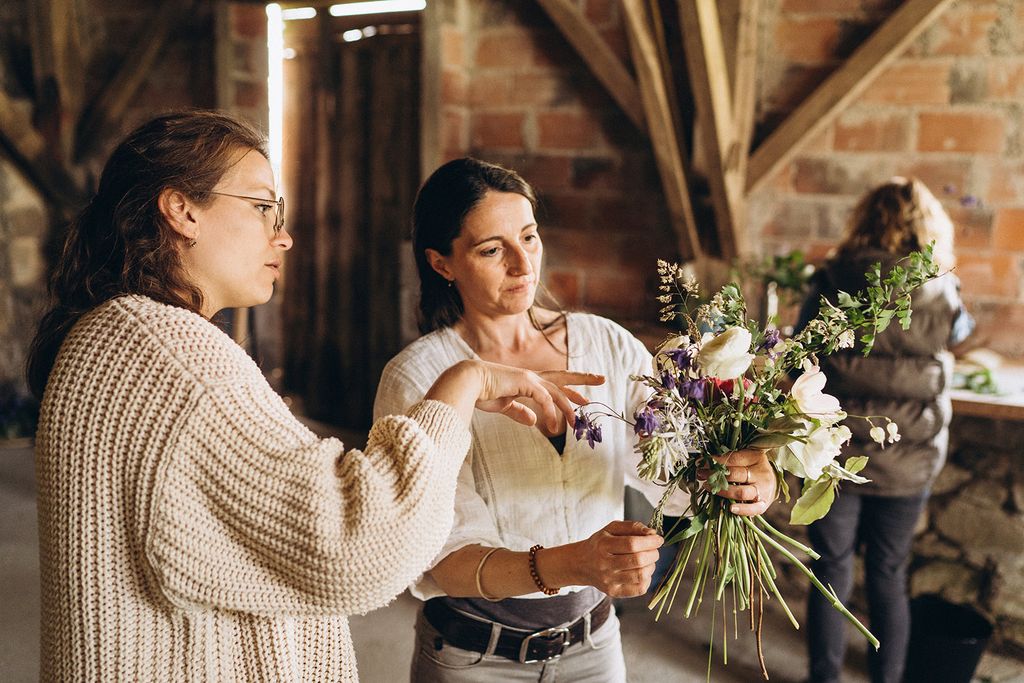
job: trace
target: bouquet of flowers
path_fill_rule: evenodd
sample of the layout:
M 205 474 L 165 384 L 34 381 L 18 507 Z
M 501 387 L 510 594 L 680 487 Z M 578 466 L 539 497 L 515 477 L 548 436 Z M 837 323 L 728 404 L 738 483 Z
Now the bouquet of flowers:
M 860 474 L 868 459 L 858 455 L 839 462 L 842 446 L 851 439 L 850 429 L 840 423 L 852 417 L 869 421 L 871 438 L 882 445 L 900 440 L 897 424 L 882 416 L 848 416 L 836 398 L 823 392 L 826 378 L 817 365 L 817 357 L 857 345 L 868 355 L 878 334 L 896 319 L 905 330 L 911 323 L 911 291 L 938 274 L 930 246 L 909 256 L 883 276 L 878 263 L 867 273 L 868 288 L 854 295 L 841 291 L 835 304 L 822 297 L 819 313 L 794 337 L 783 340 L 778 332 L 746 319 L 746 305 L 737 285 L 727 284 L 705 304 L 694 308 L 687 304 L 699 293 L 695 282 L 683 276 L 680 266 L 658 261 L 663 321 L 683 319 L 684 333 L 666 340 L 655 353 L 651 375 L 631 377 L 651 389 L 650 398 L 635 411 L 632 419 L 592 403 L 577 412 L 576 437 L 600 441 L 599 417 L 610 416 L 629 422 L 638 436 L 639 476 L 665 485 L 665 493 L 650 525 L 661 531 L 664 504 L 678 488 L 689 492 L 689 519 L 684 528 L 666 530 L 666 543 L 680 543 L 676 559 L 649 606 L 659 613 L 672 607 L 686 567 L 693 565 L 693 585 L 685 604 L 685 617 L 692 616 L 710 587 L 716 608 L 731 598 L 736 629 L 738 611 L 750 611 L 750 628 L 756 632 L 757 650 L 763 677 L 768 678 L 761 645 L 760 628 L 765 597 L 775 595 L 795 628 L 800 627 L 775 583 L 776 573 L 767 549 L 772 548 L 796 566 L 878 649 L 878 640 L 845 607 L 830 587 L 824 586 L 793 552 L 818 558 L 812 550 L 774 528 L 762 516 L 746 517 L 731 514 L 728 501 L 713 494 L 727 487 L 727 467 L 714 458 L 744 448 L 767 449 L 776 472 L 780 494 L 789 501 L 785 471 L 803 479 L 803 489 L 791 512 L 791 524 L 807 524 L 827 514 L 840 482 L 865 483 Z M 791 373 L 803 370 L 788 390 L 783 389 Z M 723 659 L 728 660 L 723 636 Z

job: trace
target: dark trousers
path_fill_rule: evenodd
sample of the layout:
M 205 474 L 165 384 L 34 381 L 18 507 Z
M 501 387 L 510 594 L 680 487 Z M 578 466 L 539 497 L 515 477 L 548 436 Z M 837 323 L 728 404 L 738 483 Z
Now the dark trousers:
M 902 678 L 909 638 L 910 624 L 906 569 L 913 540 L 913 531 L 927 498 L 927 493 L 912 497 L 857 496 L 848 485 L 837 497 L 829 513 L 822 519 L 810 525 L 808 531 L 811 543 L 822 559 L 812 563 L 813 570 L 823 584 L 832 586 L 841 600 L 846 603 L 852 591 L 854 554 L 860 544 L 864 549 L 865 580 L 869 612 L 869 627 L 882 644 L 877 652 L 869 646 L 869 670 L 873 683 L 899 683 Z M 809 593 L 807 623 L 811 683 L 831 683 L 840 681 L 845 653 L 848 621 L 813 587 Z

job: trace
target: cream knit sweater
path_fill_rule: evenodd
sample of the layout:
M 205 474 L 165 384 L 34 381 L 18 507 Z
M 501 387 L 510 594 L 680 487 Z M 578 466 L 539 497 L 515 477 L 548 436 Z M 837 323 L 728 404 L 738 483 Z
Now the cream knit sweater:
M 418 403 L 407 416 L 383 417 L 373 427 L 366 450 L 345 452 L 339 440 L 317 438 L 294 418 L 245 352 L 201 316 L 140 297 L 125 297 L 106 303 L 80 320 L 64 342 L 45 392 L 37 438 L 37 471 L 42 583 L 42 679 L 46 681 L 346 681 L 358 679 L 346 615 L 382 607 L 414 580 L 436 555 L 451 527 L 456 475 L 469 446 L 469 433 L 452 408 L 437 402 Z

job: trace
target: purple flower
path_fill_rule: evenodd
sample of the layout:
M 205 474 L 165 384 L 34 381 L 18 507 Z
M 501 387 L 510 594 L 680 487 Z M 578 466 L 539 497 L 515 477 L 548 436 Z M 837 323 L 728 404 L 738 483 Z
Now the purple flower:
M 664 388 L 668 390 L 672 390 L 676 388 L 676 377 L 670 372 L 666 372 L 662 374 L 661 381 Z
M 581 440 L 585 436 L 591 448 L 594 448 L 595 443 L 601 442 L 602 438 L 601 427 L 591 418 L 581 411 L 577 414 L 574 426 L 574 432 L 577 440 Z
M 662 352 L 664 355 L 672 360 L 675 365 L 682 371 L 689 369 L 695 356 L 695 351 L 691 348 L 678 348 Z
M 577 413 L 574 425 L 574 432 L 576 440 L 581 440 L 588 427 L 588 421 L 582 413 Z
M 657 429 L 660 424 L 660 420 L 652 408 L 648 405 L 634 415 L 635 420 L 634 431 L 638 436 L 649 436 Z
M 689 398 L 699 402 L 704 400 L 705 396 L 705 387 L 706 383 L 703 379 L 699 378 L 684 381 L 679 385 L 678 390 L 679 394 L 683 397 Z

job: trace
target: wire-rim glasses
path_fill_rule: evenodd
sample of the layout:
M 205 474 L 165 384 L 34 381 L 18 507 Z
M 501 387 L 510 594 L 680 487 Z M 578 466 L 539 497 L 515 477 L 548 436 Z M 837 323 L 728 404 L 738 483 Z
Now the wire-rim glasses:
M 275 236 L 279 234 L 284 226 L 284 198 L 279 196 L 276 200 L 259 197 L 248 196 L 214 191 L 210 191 L 209 194 L 224 196 L 253 201 L 265 204 L 272 204 L 276 206 L 275 215 L 275 221 L 273 227 L 273 232 Z

